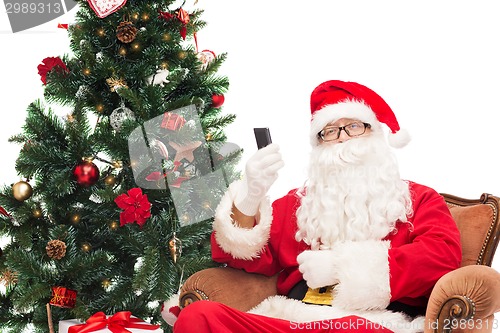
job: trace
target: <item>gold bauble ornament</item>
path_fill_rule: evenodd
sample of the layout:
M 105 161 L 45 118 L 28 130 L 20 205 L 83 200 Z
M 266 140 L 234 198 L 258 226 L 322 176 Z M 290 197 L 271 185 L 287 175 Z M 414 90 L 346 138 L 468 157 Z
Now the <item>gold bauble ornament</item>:
M 181 256 L 182 252 L 182 241 L 178 238 L 177 238 L 175 233 L 174 233 L 168 244 L 169 246 L 170 254 L 172 258 L 174 263 L 176 263 L 178 258 Z
M 13 195 L 16 200 L 20 201 L 24 201 L 28 199 L 32 196 L 33 192 L 33 189 L 29 183 L 25 181 L 20 181 L 15 184 L 14 184 L 12 188 L 13 190 Z
M 109 175 L 104 178 L 104 183 L 109 186 L 114 186 L 116 183 L 116 177 L 113 175 Z
M 167 42 L 171 41 L 172 40 L 172 36 L 168 33 L 164 33 L 166 34 L 163 34 L 163 40 Z

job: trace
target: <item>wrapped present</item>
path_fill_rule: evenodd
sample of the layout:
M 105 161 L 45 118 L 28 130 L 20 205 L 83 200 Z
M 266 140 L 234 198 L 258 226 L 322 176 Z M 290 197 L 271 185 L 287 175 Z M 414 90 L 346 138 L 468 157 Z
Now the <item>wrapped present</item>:
M 142 319 L 132 316 L 130 311 L 121 311 L 111 316 L 107 316 L 103 312 L 99 312 L 93 315 L 84 323 L 75 319 L 59 321 L 59 333 L 163 333 L 163 331 L 160 327 L 160 325 L 154 325 L 144 322 Z
M 186 120 L 182 116 L 172 112 L 166 112 L 163 117 L 162 122 L 160 126 L 163 128 L 171 130 L 176 131 L 183 127 L 183 126 L 186 122 Z
M 52 295 L 51 299 L 49 303 L 54 306 L 65 308 L 74 308 L 76 303 L 77 292 L 74 290 L 59 286 L 55 286 L 57 287 L 52 287 Z

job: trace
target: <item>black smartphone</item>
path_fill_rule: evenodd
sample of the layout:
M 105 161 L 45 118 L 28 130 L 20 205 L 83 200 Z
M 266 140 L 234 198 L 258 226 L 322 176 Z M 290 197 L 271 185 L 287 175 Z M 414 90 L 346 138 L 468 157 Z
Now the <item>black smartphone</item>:
M 254 128 L 254 132 L 257 144 L 258 149 L 260 149 L 272 143 L 269 128 L 265 127 L 267 128 Z

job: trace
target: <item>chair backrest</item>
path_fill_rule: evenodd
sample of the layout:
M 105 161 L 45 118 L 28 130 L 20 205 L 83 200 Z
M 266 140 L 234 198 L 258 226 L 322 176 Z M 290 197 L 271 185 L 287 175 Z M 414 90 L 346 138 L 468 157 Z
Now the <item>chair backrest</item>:
M 461 235 L 462 249 L 462 266 L 473 265 L 484 265 L 491 266 L 495 252 L 500 240 L 500 223 L 499 219 L 500 203 L 500 198 L 486 193 L 481 196 L 480 199 L 465 199 L 453 195 L 441 193 L 444 198 L 457 225 Z

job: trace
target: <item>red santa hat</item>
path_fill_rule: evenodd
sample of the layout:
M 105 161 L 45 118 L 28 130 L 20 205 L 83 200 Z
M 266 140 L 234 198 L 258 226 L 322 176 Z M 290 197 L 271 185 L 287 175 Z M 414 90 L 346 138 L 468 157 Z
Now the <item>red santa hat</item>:
M 313 91 L 311 95 L 311 111 L 312 115 L 311 126 L 311 142 L 313 146 L 318 144 L 318 138 L 317 134 L 328 124 L 336 121 L 341 118 L 354 118 L 372 125 L 372 130 L 377 131 L 381 130 L 381 123 L 386 124 L 390 130 L 388 139 L 389 145 L 396 148 L 400 148 L 406 146 L 409 142 L 411 138 L 406 130 L 401 130 L 395 115 L 387 103 L 376 93 L 367 87 L 355 82 L 346 82 L 338 80 L 329 80 L 318 85 Z

